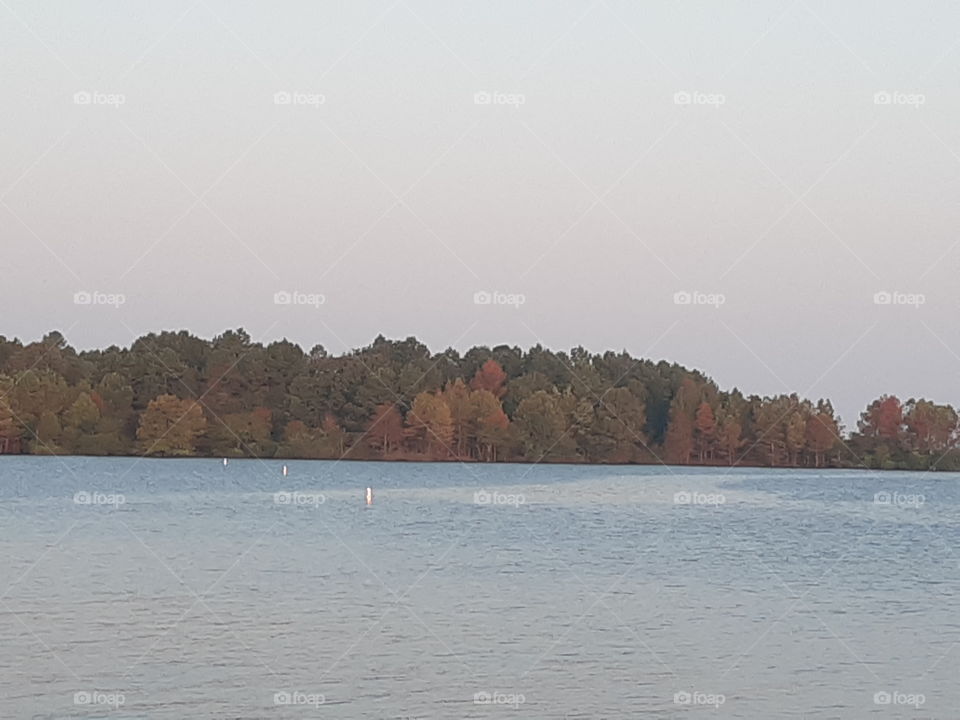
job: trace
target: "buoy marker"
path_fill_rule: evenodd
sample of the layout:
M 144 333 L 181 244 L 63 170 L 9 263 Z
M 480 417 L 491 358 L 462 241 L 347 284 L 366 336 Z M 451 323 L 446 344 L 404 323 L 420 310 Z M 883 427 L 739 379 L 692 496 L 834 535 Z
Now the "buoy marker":
M 365 501 L 367 506 L 372 505 L 373 501 L 373 492 L 371 487 L 367 487 L 365 493 Z
M 288 474 L 288 467 L 285 465 L 284 464 L 282 471 L 283 476 L 286 477 Z

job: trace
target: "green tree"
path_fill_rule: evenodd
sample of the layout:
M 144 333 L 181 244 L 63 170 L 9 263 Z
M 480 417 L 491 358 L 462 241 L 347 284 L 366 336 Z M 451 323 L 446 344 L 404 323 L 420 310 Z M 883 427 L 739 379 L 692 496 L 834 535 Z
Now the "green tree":
M 217 453 L 234 456 L 271 457 L 276 453 L 276 445 L 272 440 L 272 412 L 266 408 L 259 407 L 248 412 L 232 413 L 222 417 L 222 429 L 226 431 L 218 433 L 219 438 L 226 438 L 227 448 L 219 447 L 226 452 Z
M 0 454 L 19 452 L 20 448 L 21 431 L 14 417 L 3 388 L 3 383 L 0 383 Z
M 43 410 L 40 416 L 31 445 L 33 454 L 58 454 L 62 452 L 59 444 L 62 431 L 60 422 L 56 414 L 49 410 Z
M 141 417 L 137 435 L 141 451 L 148 455 L 171 456 L 183 456 L 195 453 L 198 440 L 206 430 L 207 421 L 199 404 L 189 400 L 182 400 L 173 395 L 161 395 L 150 402 Z
M 786 458 L 787 452 L 786 430 L 785 421 L 789 415 L 791 406 L 790 399 L 786 396 L 781 395 L 773 398 L 764 398 L 757 409 L 753 422 L 755 432 L 754 445 L 764 449 L 764 459 L 771 467 L 783 464 Z
M 87 392 L 81 392 L 73 403 L 63 414 L 62 445 L 66 453 L 77 454 L 97 454 L 97 447 L 94 440 L 101 417 L 100 409 Z
M 521 447 L 525 457 L 535 462 L 545 458 L 560 457 L 560 445 L 567 428 L 566 422 L 556 395 L 540 390 L 535 392 L 520 403 L 515 415 L 514 424 Z
M 646 416 L 644 401 L 636 394 L 626 387 L 616 387 L 603 394 L 594 410 L 593 422 L 587 431 L 591 437 L 590 446 L 592 450 L 591 459 L 597 461 L 630 462 L 636 461 L 642 454 L 647 444 L 645 436 Z
M 415 451 L 433 458 L 446 458 L 450 453 L 450 445 L 453 435 L 453 424 L 449 408 L 440 395 L 436 393 L 422 392 L 416 396 L 406 419 L 408 428 L 407 435 Z
M 795 466 L 799 464 L 799 457 L 806 445 L 807 437 L 806 431 L 807 427 L 807 422 L 802 412 L 795 410 L 789 416 L 785 429 L 785 441 L 787 449 L 789 453 L 791 464 Z
M 286 425 L 283 436 L 283 441 L 278 450 L 278 456 L 287 458 L 316 459 L 324 457 L 325 449 L 320 433 L 316 430 L 310 428 L 301 421 L 293 420 Z
M 743 429 L 741 424 L 737 417 L 729 413 L 723 417 L 719 424 L 718 439 L 718 445 L 722 453 L 727 459 L 729 465 L 733 465 L 737 459 L 737 453 L 744 443 L 742 436 Z

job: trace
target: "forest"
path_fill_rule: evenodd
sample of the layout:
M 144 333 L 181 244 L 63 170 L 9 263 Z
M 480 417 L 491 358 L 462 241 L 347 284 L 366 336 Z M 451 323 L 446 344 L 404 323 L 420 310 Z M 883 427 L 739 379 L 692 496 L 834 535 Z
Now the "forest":
M 206 340 L 184 331 L 147 334 L 127 346 L 77 352 L 56 330 L 30 344 L 0 336 L 0 453 L 342 459 L 488 462 L 639 463 L 643 464 L 960 470 L 958 414 L 953 407 L 924 399 L 876 398 L 862 412 L 855 428 L 845 429 L 828 399 L 746 395 L 738 389 L 722 390 L 705 374 L 671 363 L 634 358 L 625 352 L 553 351 L 537 345 L 526 350 L 505 345 L 433 352 L 415 338 L 392 340 L 379 336 L 368 346 L 337 355 L 318 345 L 307 352 L 287 339 L 261 345 L 239 328 Z

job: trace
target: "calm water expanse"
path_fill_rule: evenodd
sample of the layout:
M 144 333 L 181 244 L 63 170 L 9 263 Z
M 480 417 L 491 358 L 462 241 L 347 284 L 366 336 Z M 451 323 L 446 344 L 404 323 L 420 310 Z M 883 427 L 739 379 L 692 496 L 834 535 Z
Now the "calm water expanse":
M 280 461 L 161 460 L 0 457 L 0 718 L 686 718 L 956 718 L 960 712 L 960 595 L 960 475 L 933 474 L 563 466 L 290 462 L 286 478 Z M 368 485 L 375 491 L 372 507 L 363 502 Z

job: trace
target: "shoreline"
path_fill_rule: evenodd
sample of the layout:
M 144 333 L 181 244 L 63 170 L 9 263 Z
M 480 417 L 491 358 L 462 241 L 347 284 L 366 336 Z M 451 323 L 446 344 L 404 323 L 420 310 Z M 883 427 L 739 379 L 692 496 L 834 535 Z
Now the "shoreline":
M 638 462 L 619 463 L 615 462 L 603 463 L 556 461 L 543 460 L 535 462 L 522 460 L 492 461 L 479 461 L 472 459 L 450 458 L 444 459 L 392 458 L 363 458 L 343 457 L 339 458 L 253 457 L 228 457 L 229 462 L 245 461 L 271 462 L 322 462 L 331 463 L 350 462 L 420 464 L 461 464 L 482 466 L 487 465 L 536 465 L 582 467 L 660 467 L 683 470 L 692 468 L 713 469 L 789 470 L 809 472 L 845 470 L 861 472 L 893 472 L 953 474 L 960 474 L 960 471 L 931 468 L 922 469 L 910 468 L 871 468 L 864 466 L 829 466 L 819 467 L 778 465 L 774 466 L 746 463 L 738 463 L 734 465 L 701 463 L 695 464 L 673 464 L 657 462 L 644 463 Z M 20 453 L 16 454 L 0 454 L 0 464 L 7 458 L 34 458 L 65 459 L 70 458 L 160 460 L 208 460 L 221 462 L 224 456 L 199 455 L 157 456 L 129 455 L 83 455 L 79 454 L 61 455 Z

